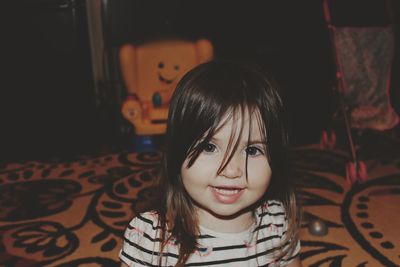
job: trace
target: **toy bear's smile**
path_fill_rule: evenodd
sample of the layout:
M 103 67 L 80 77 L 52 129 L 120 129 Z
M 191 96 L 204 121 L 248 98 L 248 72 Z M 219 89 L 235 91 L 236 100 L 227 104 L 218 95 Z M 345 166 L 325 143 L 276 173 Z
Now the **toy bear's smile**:
M 163 83 L 169 84 L 173 83 L 173 81 L 177 78 L 175 77 L 171 79 L 168 79 L 164 77 L 163 77 L 161 73 L 158 73 L 159 80 Z

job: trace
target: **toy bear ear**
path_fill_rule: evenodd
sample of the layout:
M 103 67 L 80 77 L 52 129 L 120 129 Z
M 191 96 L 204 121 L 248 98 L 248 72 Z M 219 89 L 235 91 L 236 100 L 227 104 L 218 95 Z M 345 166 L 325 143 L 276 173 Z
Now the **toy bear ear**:
M 126 44 L 121 47 L 119 51 L 119 57 L 120 69 L 125 80 L 126 85 L 128 93 L 134 93 L 134 89 L 137 88 L 137 49 L 134 45 L 130 44 Z
M 196 49 L 197 51 L 199 64 L 210 60 L 213 58 L 213 47 L 210 41 L 205 39 L 199 39 L 196 43 Z

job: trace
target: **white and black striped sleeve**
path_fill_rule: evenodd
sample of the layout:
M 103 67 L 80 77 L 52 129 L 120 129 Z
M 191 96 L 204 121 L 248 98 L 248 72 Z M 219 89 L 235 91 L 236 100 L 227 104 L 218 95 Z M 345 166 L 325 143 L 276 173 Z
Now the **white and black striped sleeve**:
M 139 215 L 131 221 L 124 234 L 124 239 L 123 246 L 120 252 L 119 256 L 121 260 L 129 266 L 158 266 L 157 263 L 158 255 L 159 241 L 156 236 L 157 234 L 157 229 L 154 225 L 154 222 L 148 218 Z

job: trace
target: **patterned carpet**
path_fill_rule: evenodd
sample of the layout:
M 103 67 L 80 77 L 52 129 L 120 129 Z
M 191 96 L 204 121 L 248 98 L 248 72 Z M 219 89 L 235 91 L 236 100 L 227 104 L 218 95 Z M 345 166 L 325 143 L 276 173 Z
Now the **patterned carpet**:
M 69 266 L 119 266 L 118 254 L 124 229 L 130 219 L 138 212 L 148 208 L 149 202 L 154 196 L 154 181 L 159 172 L 160 153 L 150 153 L 138 154 L 121 152 L 71 159 L 6 163 L 0 166 L 0 265 L 9 267 L 50 266 L 64 267 Z M 366 160 L 370 178 L 363 184 L 350 187 L 346 184 L 344 177 L 344 165 L 348 160 L 348 154 L 339 150 L 321 150 L 315 145 L 292 148 L 291 158 L 294 165 L 294 174 L 298 182 L 300 198 L 303 204 L 304 220 L 301 233 L 302 241 L 302 252 L 301 256 L 304 266 L 400 266 L 400 158 L 397 148 L 383 157 L 379 154 L 379 160 L 370 155 Z M 328 227 L 328 234 L 322 237 L 311 235 L 308 230 L 308 222 L 314 219 L 323 220 Z
M 303 203 L 304 219 L 301 235 L 302 243 L 302 252 L 301 256 L 304 266 L 400 266 L 400 229 L 396 226 L 400 225 L 400 156 L 391 160 L 366 160 L 369 176 L 368 180 L 364 183 L 350 187 L 344 177 L 344 164 L 349 160 L 347 155 L 338 151 L 322 151 L 317 149 L 310 148 L 306 149 L 299 149 L 294 152 L 294 161 L 296 165 L 295 174 L 299 183 L 299 195 Z M 328 227 L 328 235 L 320 237 L 309 234 L 307 221 L 320 218 Z

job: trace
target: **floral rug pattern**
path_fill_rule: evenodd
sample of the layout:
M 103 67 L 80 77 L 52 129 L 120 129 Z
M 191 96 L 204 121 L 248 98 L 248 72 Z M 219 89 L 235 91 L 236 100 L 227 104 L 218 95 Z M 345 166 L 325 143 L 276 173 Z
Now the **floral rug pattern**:
M 161 153 L 144 153 L 140 154 L 121 152 L 87 157 L 71 160 L 56 160 L 7 163 L 0 166 L 0 266 L 14 267 L 53 266 L 59 267 L 74 266 L 120 266 L 118 255 L 123 232 L 130 219 L 138 212 L 148 209 L 151 202 L 155 195 L 155 183 L 160 171 Z M 400 266 L 400 207 L 400 156 L 382 160 L 370 159 L 366 161 L 370 178 L 364 183 L 350 187 L 346 182 L 344 176 L 344 165 L 348 159 L 346 153 L 336 150 L 320 150 L 315 145 L 292 149 L 291 155 L 300 198 L 303 206 L 304 216 L 301 233 L 302 245 L 301 257 L 304 266 Z M 308 229 L 309 222 L 315 219 L 322 220 L 328 228 L 328 234 L 322 237 L 311 235 Z

